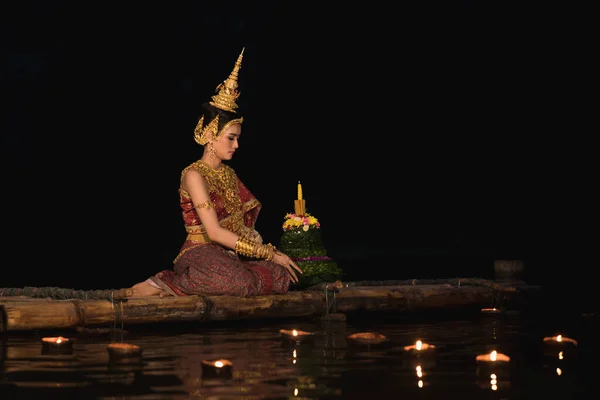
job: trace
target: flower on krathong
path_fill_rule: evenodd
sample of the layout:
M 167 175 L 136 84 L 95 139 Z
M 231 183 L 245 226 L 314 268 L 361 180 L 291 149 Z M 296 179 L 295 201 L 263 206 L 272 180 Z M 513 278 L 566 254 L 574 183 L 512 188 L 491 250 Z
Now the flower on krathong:
M 295 214 L 289 213 L 285 215 L 285 219 L 282 227 L 284 231 L 289 231 L 299 229 L 306 231 L 310 229 L 316 229 L 320 228 L 320 224 L 318 220 L 313 216 L 308 213 L 302 216 L 297 215 Z

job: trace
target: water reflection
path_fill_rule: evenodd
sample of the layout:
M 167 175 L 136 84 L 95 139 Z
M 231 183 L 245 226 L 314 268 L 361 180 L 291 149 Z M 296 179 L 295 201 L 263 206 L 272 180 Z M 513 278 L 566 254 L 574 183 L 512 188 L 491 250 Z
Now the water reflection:
M 406 316 L 372 318 L 349 317 L 346 321 L 303 320 L 280 323 L 228 324 L 209 326 L 164 327 L 151 330 L 138 328 L 127 332 L 127 342 L 141 347 L 143 351 L 141 358 L 114 361 L 107 351 L 107 345 L 116 337 L 83 335 L 74 338 L 71 354 L 50 354 L 42 351 L 40 337 L 11 335 L 0 337 L 0 397 L 107 398 L 130 397 L 159 399 L 198 398 L 345 398 L 396 397 L 401 393 L 403 397 L 437 398 L 458 392 L 463 399 L 479 399 L 483 393 L 496 394 L 502 398 L 572 398 L 590 387 L 592 378 L 581 352 L 589 356 L 597 347 L 586 346 L 592 336 L 588 330 L 572 331 L 570 336 L 581 338 L 579 350 L 556 348 L 548 349 L 541 338 L 554 334 L 544 321 L 514 313 L 476 313 L 463 318 Z M 360 332 L 379 332 L 389 340 L 376 344 L 349 341 L 348 336 Z M 510 363 L 476 363 L 475 356 L 493 350 L 510 355 Z M 207 363 L 227 359 L 231 364 L 227 374 L 211 373 L 206 369 Z M 291 340 L 281 335 L 281 329 L 295 329 L 313 333 L 308 340 Z M 435 352 L 407 352 L 404 348 L 418 340 L 435 345 Z

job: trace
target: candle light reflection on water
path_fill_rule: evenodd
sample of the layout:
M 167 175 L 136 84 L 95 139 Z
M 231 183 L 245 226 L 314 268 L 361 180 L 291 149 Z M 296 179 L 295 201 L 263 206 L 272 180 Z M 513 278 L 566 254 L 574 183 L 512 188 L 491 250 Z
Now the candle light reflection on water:
M 205 374 L 182 371 L 169 371 L 169 374 L 186 373 L 189 390 L 219 396 L 219 390 L 224 391 L 256 386 L 258 382 L 286 381 L 287 385 L 278 389 L 287 391 L 287 396 L 314 398 L 321 396 L 330 388 L 346 392 L 357 389 L 361 374 L 386 376 L 388 388 L 397 383 L 425 390 L 449 382 L 468 385 L 474 385 L 474 368 L 477 363 L 476 387 L 490 391 L 501 391 L 509 387 L 512 377 L 522 378 L 524 371 L 538 361 L 535 357 L 524 364 L 529 352 L 514 343 L 523 343 L 512 336 L 516 330 L 501 326 L 501 335 L 491 343 L 489 336 L 474 324 L 457 323 L 448 327 L 440 323 L 433 324 L 431 330 L 410 330 L 403 326 L 390 329 L 384 325 L 353 326 L 351 319 L 347 326 L 353 331 L 364 331 L 371 326 L 376 326 L 392 343 L 388 346 L 377 347 L 332 345 L 332 338 L 345 339 L 348 333 L 337 324 L 329 324 L 337 328 L 327 334 L 314 324 L 299 325 L 282 336 L 287 339 L 300 337 L 300 332 L 307 332 L 317 340 L 298 342 L 294 340 L 281 340 L 278 335 L 278 327 L 259 334 L 248 332 L 241 339 L 239 331 L 233 332 L 219 331 L 217 335 L 208 330 L 198 333 L 189 333 L 178 340 L 177 347 L 169 346 L 170 340 L 147 340 L 152 336 L 135 338 L 150 352 L 134 373 L 141 378 L 152 371 L 166 371 L 172 367 L 163 363 L 174 355 L 184 361 L 180 365 L 200 368 L 200 360 L 213 355 L 212 367 L 219 370 L 224 367 L 223 359 L 234 360 L 236 375 L 233 380 L 229 379 L 230 390 L 222 382 L 227 374 Z M 548 383 L 568 388 L 581 384 L 580 372 L 585 369 L 576 364 L 581 357 L 571 357 L 570 351 L 577 341 L 566 340 L 563 332 L 530 351 L 550 350 L 548 357 L 540 361 L 539 367 Z M 21 344 L 16 340 L 6 339 L 0 347 L 6 349 L 0 356 L 0 372 L 5 383 L 19 378 L 13 372 L 24 368 L 23 359 L 34 366 L 39 355 L 39 341 L 32 346 L 33 356 L 15 353 Z M 93 345 L 100 350 L 100 357 L 105 356 L 106 344 L 95 338 L 78 341 L 77 349 L 87 352 L 82 359 L 51 356 L 61 362 L 63 372 L 72 365 L 80 373 L 86 369 L 85 361 L 94 359 Z M 453 356 L 463 356 L 466 363 L 453 370 Z M 508 368 L 509 361 L 503 361 L 502 355 L 516 357 L 518 362 Z M 101 376 L 96 362 L 94 373 L 85 374 L 91 380 Z M 437 348 L 437 352 L 427 355 L 423 350 L 427 344 Z M 120 383 L 133 385 L 133 374 L 129 373 L 129 379 L 123 378 Z M 57 386 L 69 387 L 70 382 L 58 379 Z M 126 374 L 127 370 L 117 370 L 113 375 L 113 380 L 118 379 L 117 374 Z M 405 373 L 398 375 L 394 375 L 394 368 L 401 368 Z M 405 347 L 405 340 L 421 336 Z M 336 358 L 331 353 L 332 348 L 343 356 Z M 503 318 L 501 323 L 511 324 L 511 318 Z M 579 351 L 588 351 L 589 346 L 581 346 Z M 342 384 L 339 380 L 342 374 L 347 374 Z M 541 344 L 544 334 L 535 339 Z M 473 360 L 479 352 L 483 359 Z M 40 360 L 48 363 L 49 355 Z M 150 385 L 161 385 L 158 379 Z M 101 387 L 100 382 L 89 386 Z M 518 386 L 510 390 L 523 390 Z

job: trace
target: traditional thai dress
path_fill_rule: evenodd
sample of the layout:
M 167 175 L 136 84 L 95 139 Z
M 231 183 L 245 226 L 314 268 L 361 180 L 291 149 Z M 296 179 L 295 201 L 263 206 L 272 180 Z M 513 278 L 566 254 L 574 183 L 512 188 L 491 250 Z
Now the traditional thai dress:
M 221 226 L 241 236 L 248 236 L 253 230 L 262 205 L 239 179 L 232 168 L 224 164 L 217 172 L 199 160 L 188 166 L 182 171 L 179 192 L 180 202 L 185 228 L 188 234 L 175 260 L 173 269 L 163 270 L 146 281 L 152 285 L 163 289 L 175 296 L 182 296 L 199 294 L 208 295 L 232 295 L 245 297 L 288 292 L 291 277 L 285 268 L 271 261 L 254 259 L 241 258 L 233 251 L 209 239 L 188 193 L 183 189 L 181 182 L 186 171 L 191 168 L 195 169 L 205 178 L 208 185 L 209 194 Z

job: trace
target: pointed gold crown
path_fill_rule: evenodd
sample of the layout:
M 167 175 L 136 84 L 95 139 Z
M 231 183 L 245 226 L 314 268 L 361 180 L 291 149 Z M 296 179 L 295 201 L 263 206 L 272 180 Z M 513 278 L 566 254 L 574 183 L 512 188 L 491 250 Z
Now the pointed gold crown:
M 212 100 L 209 104 L 222 110 L 235 113 L 238 106 L 235 102 L 240 94 L 237 81 L 245 47 L 243 48 L 234 66 L 234 68 L 227 79 L 216 87 L 217 94 L 212 96 Z M 196 142 L 201 145 L 205 145 L 210 137 L 217 140 L 227 129 L 231 125 L 237 123 L 241 124 L 244 118 L 242 117 L 230 121 L 218 132 L 219 114 L 211 121 L 204 126 L 204 116 L 201 117 L 194 131 L 194 137 Z
M 243 48 L 234 66 L 234 68 L 227 79 L 216 87 L 218 93 L 212 97 L 211 105 L 223 110 L 235 113 L 238 106 L 235 102 L 241 93 L 238 90 L 238 74 L 241 66 L 244 50 L 246 48 Z

